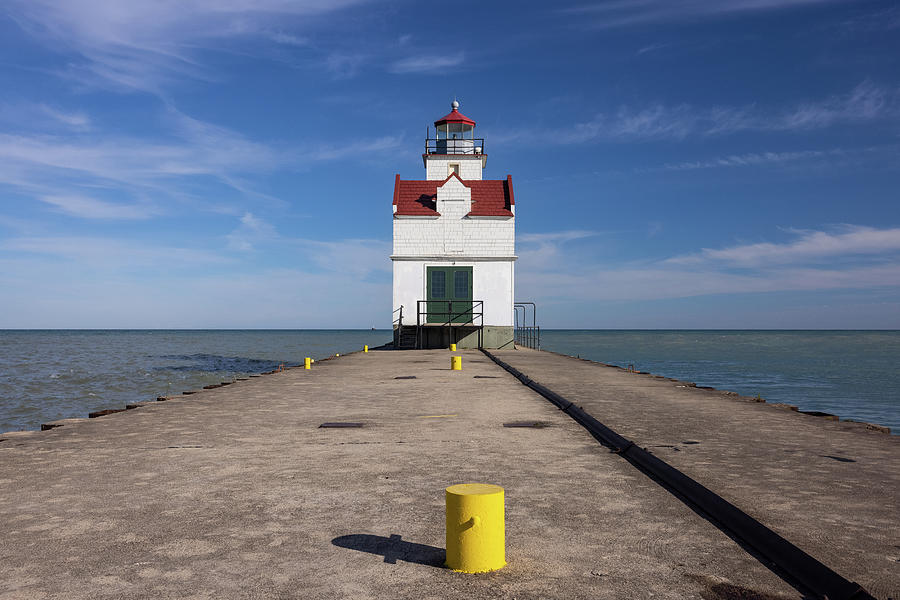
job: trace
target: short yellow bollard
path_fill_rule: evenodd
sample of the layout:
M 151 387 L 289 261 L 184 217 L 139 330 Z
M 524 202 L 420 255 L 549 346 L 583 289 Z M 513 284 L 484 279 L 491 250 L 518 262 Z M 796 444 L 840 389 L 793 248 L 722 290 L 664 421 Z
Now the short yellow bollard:
M 368 346 L 366 345 L 364 345 L 364 353 L 368 353 Z
M 310 370 L 311 368 L 311 358 L 307 357 L 305 359 L 304 367 L 306 370 Z
M 456 371 L 462 370 L 462 356 L 451 356 L 451 370 L 458 370 Z
M 340 357 L 340 355 L 341 354 L 337 353 L 336 352 L 335 357 Z
M 450 346 L 450 351 L 454 352 L 457 350 L 457 346 L 455 343 L 451 343 Z
M 505 566 L 505 522 L 504 489 L 497 485 L 473 483 L 452 485 L 446 488 L 446 565 L 453 570 L 466 573 L 479 573 L 497 570 Z

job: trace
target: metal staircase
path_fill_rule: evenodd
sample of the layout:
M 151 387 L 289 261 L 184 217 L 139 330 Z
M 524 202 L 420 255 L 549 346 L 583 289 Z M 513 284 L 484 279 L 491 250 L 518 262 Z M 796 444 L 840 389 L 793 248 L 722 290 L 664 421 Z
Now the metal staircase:
M 397 335 L 397 340 L 394 348 L 403 350 L 408 349 L 415 349 L 417 344 L 417 328 L 414 326 L 400 326 Z
M 418 340 L 418 330 L 417 326 L 403 325 L 403 308 L 402 304 L 393 314 L 398 317 L 393 321 L 394 337 L 394 348 L 399 350 L 412 349 L 416 349 Z

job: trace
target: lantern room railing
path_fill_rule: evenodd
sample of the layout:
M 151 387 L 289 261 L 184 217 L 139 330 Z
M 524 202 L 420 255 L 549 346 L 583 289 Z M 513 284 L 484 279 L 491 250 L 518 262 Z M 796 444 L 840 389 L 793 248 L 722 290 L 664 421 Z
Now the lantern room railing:
M 425 142 L 425 154 L 450 155 L 484 155 L 484 138 L 441 138 L 437 139 L 431 138 L 427 138 Z

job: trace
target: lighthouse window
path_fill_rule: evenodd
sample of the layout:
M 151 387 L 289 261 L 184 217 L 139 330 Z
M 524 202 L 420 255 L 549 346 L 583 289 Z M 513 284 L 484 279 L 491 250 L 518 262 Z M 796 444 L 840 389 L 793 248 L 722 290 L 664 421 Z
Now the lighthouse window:
M 462 271 L 458 270 L 454 272 L 454 296 L 457 298 L 464 298 L 469 295 L 468 288 L 468 278 L 469 274 L 468 271 Z
M 455 173 L 458 177 L 460 174 L 460 165 L 457 163 L 452 163 L 450 164 L 449 165 L 449 169 L 448 176 Z
M 437 298 L 446 298 L 446 272 L 441 270 L 435 270 L 431 272 L 432 280 L 431 279 L 432 287 L 432 297 Z

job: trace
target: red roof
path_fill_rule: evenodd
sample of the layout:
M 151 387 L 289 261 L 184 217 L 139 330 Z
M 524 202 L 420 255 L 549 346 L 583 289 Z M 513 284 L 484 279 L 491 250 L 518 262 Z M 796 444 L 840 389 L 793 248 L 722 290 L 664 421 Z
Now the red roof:
M 393 203 L 397 208 L 394 214 L 404 216 L 441 216 L 436 210 L 437 189 L 442 186 L 452 177 L 459 177 L 454 173 L 444 180 L 400 180 L 400 176 L 396 174 Z M 478 180 L 460 181 L 471 190 L 472 203 L 471 210 L 467 216 L 495 216 L 510 217 L 514 216 L 510 208 L 514 205 L 514 197 L 510 175 L 506 180 Z
M 475 121 L 465 116 L 453 107 L 452 111 L 440 119 L 434 122 L 435 127 L 441 125 L 448 123 L 461 123 L 475 126 Z

